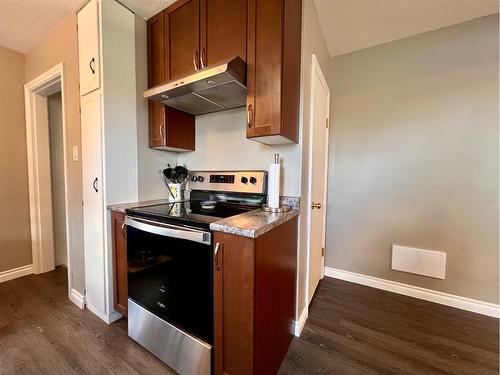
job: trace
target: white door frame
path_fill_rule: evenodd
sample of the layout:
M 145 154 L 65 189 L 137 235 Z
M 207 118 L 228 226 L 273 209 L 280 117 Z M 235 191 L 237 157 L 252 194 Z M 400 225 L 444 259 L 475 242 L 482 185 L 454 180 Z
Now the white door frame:
M 47 97 L 61 90 L 63 148 L 65 216 L 68 280 L 68 288 L 69 298 L 73 300 L 71 294 L 72 290 L 71 255 L 72 251 L 70 217 L 68 201 L 68 186 L 67 133 L 64 64 L 60 63 L 24 85 L 25 99 L 26 131 L 29 192 L 31 237 L 33 268 L 33 273 L 37 274 L 52 271 L 55 267 L 54 239 L 53 228 L 52 195 L 51 177 L 42 173 L 50 170 L 50 156 L 48 114 L 48 102 Z
M 312 202 L 313 154 L 313 148 L 314 128 L 313 124 L 315 115 L 314 111 L 315 97 L 315 76 L 317 76 L 321 84 L 325 89 L 327 93 L 327 118 L 329 122 L 330 106 L 330 91 L 326 80 L 323 74 L 315 54 L 313 54 L 311 60 L 311 74 L 310 91 L 311 95 L 310 100 L 309 128 L 310 132 L 309 138 L 308 193 L 306 204 L 306 218 L 307 222 L 306 237 L 306 257 L 305 300 L 305 307 L 307 310 L 309 303 L 309 281 L 310 261 L 311 223 L 312 211 L 310 206 Z M 326 230 L 326 220 L 328 173 L 329 143 L 329 128 L 326 128 L 325 147 L 325 171 L 323 205 L 323 220 L 325 227 L 325 233 L 323 234 L 322 245 L 325 248 Z M 323 256 L 321 271 L 322 269 L 321 277 L 324 276 L 325 259 Z

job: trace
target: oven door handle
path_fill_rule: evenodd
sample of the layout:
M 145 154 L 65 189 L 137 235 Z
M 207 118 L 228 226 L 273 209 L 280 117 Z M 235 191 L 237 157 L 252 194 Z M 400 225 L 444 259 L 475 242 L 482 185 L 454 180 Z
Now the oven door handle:
M 132 218 L 126 215 L 125 221 L 125 225 L 132 227 L 145 232 L 156 234 L 161 236 L 181 239 L 209 245 L 211 244 L 211 233 L 204 231 L 175 226 L 156 222 L 147 220 Z

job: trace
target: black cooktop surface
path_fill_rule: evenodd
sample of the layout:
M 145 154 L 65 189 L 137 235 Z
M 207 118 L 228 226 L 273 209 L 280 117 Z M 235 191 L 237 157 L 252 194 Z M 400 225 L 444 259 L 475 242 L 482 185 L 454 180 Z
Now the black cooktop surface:
M 258 206 L 224 201 L 202 200 L 188 200 L 190 201 L 176 202 L 126 209 L 126 213 L 133 216 L 141 217 L 167 223 L 175 223 L 199 227 L 207 229 L 209 228 L 210 223 L 224 218 L 237 215 L 258 208 Z

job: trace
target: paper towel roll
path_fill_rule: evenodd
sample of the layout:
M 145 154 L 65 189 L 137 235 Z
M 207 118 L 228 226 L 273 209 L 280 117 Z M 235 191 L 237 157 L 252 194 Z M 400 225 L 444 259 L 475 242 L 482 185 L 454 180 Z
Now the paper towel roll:
M 280 167 L 279 154 L 275 154 L 275 158 L 274 163 L 270 164 L 269 168 L 268 183 L 268 207 L 273 208 L 280 208 Z

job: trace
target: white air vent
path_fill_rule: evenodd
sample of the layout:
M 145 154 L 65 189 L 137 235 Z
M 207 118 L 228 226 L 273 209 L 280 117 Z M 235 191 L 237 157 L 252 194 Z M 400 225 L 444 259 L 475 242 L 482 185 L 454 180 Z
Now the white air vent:
M 402 246 L 397 245 L 393 245 L 392 250 L 392 269 L 441 279 L 445 279 L 446 263 L 446 253 L 437 251 L 427 250 Z

